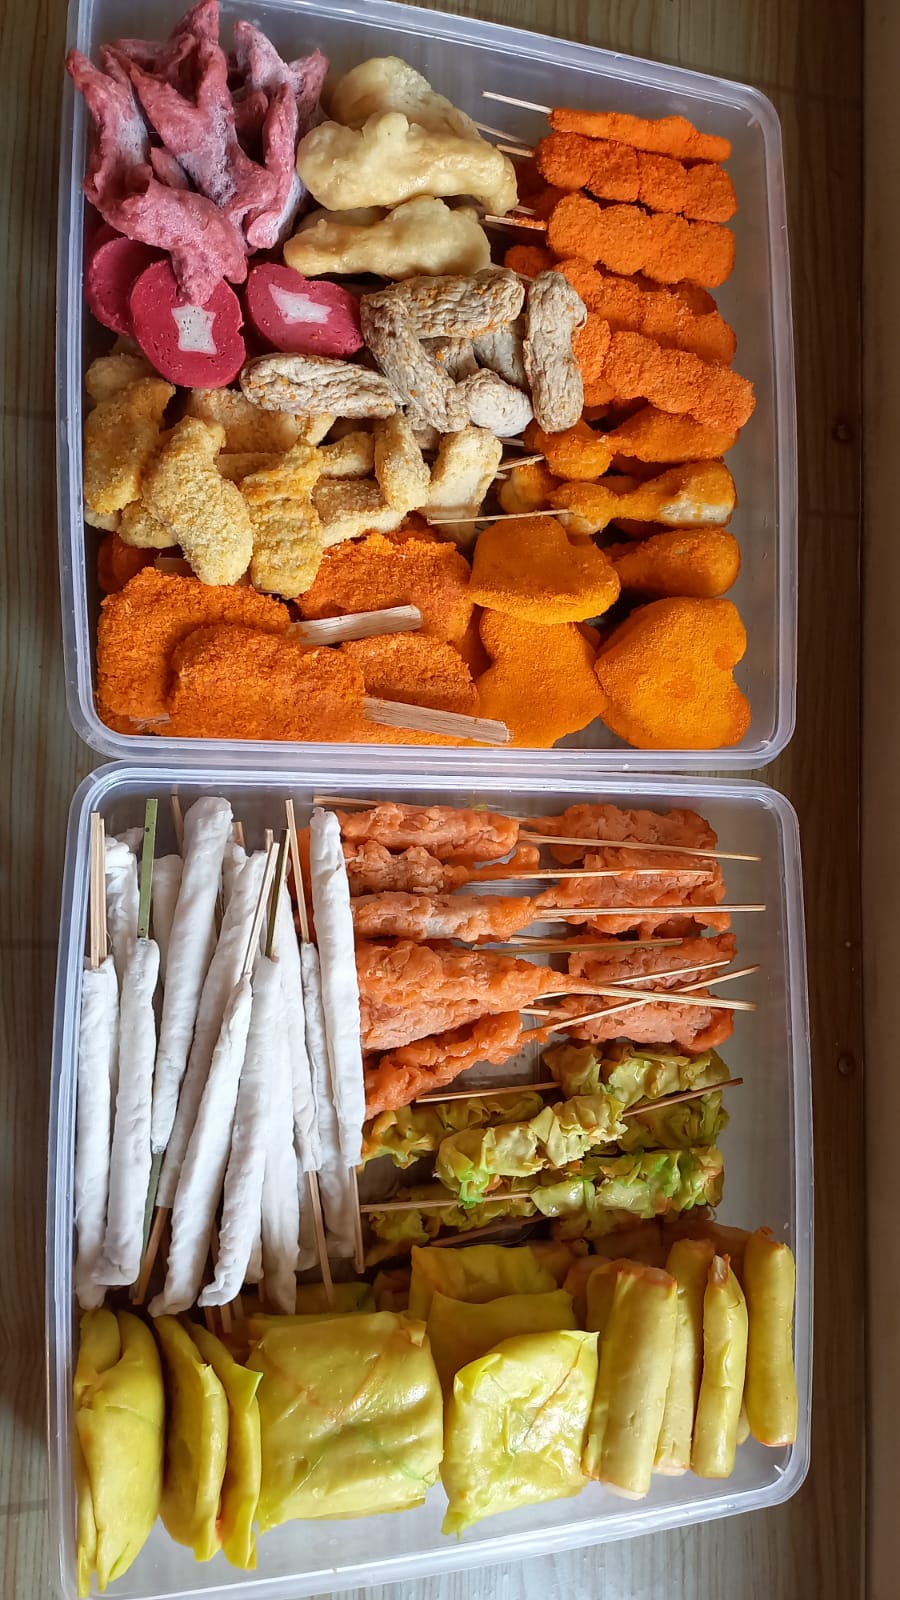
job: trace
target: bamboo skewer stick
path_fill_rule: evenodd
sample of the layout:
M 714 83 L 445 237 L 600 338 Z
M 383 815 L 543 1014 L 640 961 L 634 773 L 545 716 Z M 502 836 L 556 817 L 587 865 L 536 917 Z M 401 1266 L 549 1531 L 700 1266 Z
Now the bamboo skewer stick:
M 488 90 L 482 90 L 482 97 L 501 103 L 511 105 L 518 108 L 537 111 L 546 115 L 550 114 L 552 107 L 518 98 L 508 96 L 504 94 Z
M 545 232 L 548 225 L 545 220 L 529 217 L 510 214 L 505 216 L 487 213 L 481 217 L 482 224 L 515 228 L 525 228 Z
M 360 1209 L 363 1214 L 379 1213 L 389 1211 L 441 1209 L 460 1205 L 459 1198 L 447 1190 L 446 1198 L 393 1201 L 361 1205 Z M 530 1191 L 513 1191 L 500 1194 L 492 1193 L 477 1203 L 481 1205 L 488 1204 L 494 1201 L 507 1201 L 532 1198 Z
M 292 624 L 288 631 L 290 636 L 310 646 L 335 644 L 346 640 L 358 640 L 374 636 L 414 631 L 422 626 L 422 615 L 417 607 L 409 605 L 386 608 L 367 612 L 348 613 L 337 617 L 302 621 Z
M 524 935 L 520 935 L 508 941 L 489 941 L 479 944 L 477 948 L 487 950 L 498 950 L 515 953 L 536 954 L 569 953 L 603 951 L 626 951 L 679 945 L 684 941 L 676 938 L 644 941 L 615 940 L 574 942 Z
M 510 742 L 512 735 L 507 725 L 501 721 L 401 703 L 365 695 L 363 703 L 365 717 L 376 725 L 419 732 L 440 734 L 450 737 L 466 738 L 488 745 L 504 745 Z M 471 518 L 443 519 L 456 522 L 475 520 Z
M 285 803 L 285 812 L 289 838 L 290 850 L 301 935 L 303 943 L 310 943 L 310 932 L 308 912 L 305 897 L 294 803 L 293 798 L 286 798 Z
M 757 862 L 761 860 L 759 855 L 730 852 L 674 844 L 644 842 L 637 840 L 619 840 L 534 833 L 528 830 L 526 826 L 520 833 L 521 842 L 536 844 L 575 846 L 585 846 L 591 849 L 641 850 L 645 852 L 683 855 L 692 857 L 734 861 Z M 512 818 L 526 824 L 530 818 Z M 679 870 L 675 868 L 662 870 Z
M 620 1113 L 623 1118 L 644 1115 L 684 1102 L 719 1092 L 728 1088 L 742 1085 L 744 1080 L 741 1076 L 726 1079 L 714 1084 L 698 1087 L 685 1091 L 676 1092 L 653 1101 L 643 1102 L 627 1108 Z
M 710 869 L 701 867 L 685 867 L 671 868 L 618 866 L 589 869 L 578 868 L 568 872 L 564 866 L 556 868 L 542 868 L 505 873 L 502 878 L 492 878 L 485 881 L 496 882 L 509 882 L 547 879 L 561 881 L 568 881 L 573 878 L 580 879 L 650 876 L 659 876 L 665 873 L 681 876 L 708 876 Z
M 263 877 L 252 923 L 241 973 L 242 978 L 251 976 L 260 940 L 264 920 L 266 916 L 267 904 L 274 877 L 277 869 L 278 853 L 273 841 L 268 847 Z
M 285 878 L 288 858 L 288 830 L 284 829 L 278 848 L 274 878 L 269 905 L 265 952 L 270 959 L 274 959 L 275 937 L 278 903 Z
M 176 791 L 172 791 L 170 799 L 173 822 L 179 853 L 183 848 L 184 830 L 183 815 L 180 797 Z
M 539 921 L 583 921 L 589 918 L 606 917 L 645 917 L 655 914 L 660 916 L 728 914 L 738 912 L 766 912 L 766 903 L 742 903 L 699 905 L 687 903 L 670 906 L 658 906 L 652 905 L 622 907 L 616 906 L 587 906 L 544 908 Z
M 534 1083 L 502 1084 L 495 1087 L 485 1086 L 474 1087 L 468 1090 L 456 1091 L 417 1098 L 413 1103 L 417 1105 L 427 1105 L 482 1097 L 491 1098 L 529 1092 L 544 1092 L 560 1088 L 559 1084 L 553 1079 Z
M 519 518 L 524 514 L 517 512 L 504 512 L 495 514 L 459 517 L 441 517 L 441 525 L 447 525 L 472 522 L 485 523 L 514 518 Z M 539 517 L 548 516 L 563 519 L 569 514 L 563 509 L 542 509 L 528 513 L 529 517 Z
M 90 822 L 89 891 L 89 964 L 92 970 L 98 969 L 107 953 L 106 903 L 105 882 L 105 821 L 99 812 L 92 812 Z

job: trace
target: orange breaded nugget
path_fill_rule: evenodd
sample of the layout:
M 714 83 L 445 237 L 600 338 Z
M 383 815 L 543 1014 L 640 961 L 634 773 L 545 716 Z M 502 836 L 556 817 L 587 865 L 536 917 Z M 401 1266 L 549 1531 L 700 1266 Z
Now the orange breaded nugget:
M 595 650 L 579 624 L 527 625 L 499 613 L 484 611 L 481 620 L 481 639 L 493 663 L 477 681 L 481 716 L 502 720 L 511 728 L 513 746 L 549 748 L 558 740 L 585 727 L 599 715 L 603 700 L 593 668 Z
M 526 515 L 547 506 L 550 493 L 559 486 L 560 480 L 550 470 L 545 462 L 532 462 L 512 469 L 500 479 L 497 494 L 500 504 L 505 512 L 520 516 Z
M 598 483 L 566 483 L 551 494 L 550 501 L 554 508 L 568 513 L 567 526 L 570 532 L 583 536 L 597 534 L 609 524 L 623 519 L 654 522 L 671 527 L 718 526 L 728 521 L 736 504 L 734 480 L 723 462 L 684 463 L 637 484 L 623 476 L 611 476 Z
M 476 603 L 525 622 L 544 624 L 582 621 L 605 613 L 618 597 L 620 584 L 610 561 L 594 543 L 572 540 L 561 522 L 552 517 L 523 517 L 495 523 L 482 531 L 475 548 L 470 592 Z
M 458 650 L 451 644 L 423 634 L 409 633 L 379 636 L 345 643 L 340 647 L 360 669 L 367 694 L 384 699 L 470 715 L 477 715 L 477 695 L 470 671 Z
M 131 579 L 119 593 L 109 595 L 103 603 L 98 625 L 97 654 L 97 698 L 112 716 L 150 720 L 165 715 L 171 675 L 169 659 L 176 645 L 195 629 L 214 623 L 241 623 L 269 633 L 285 633 L 291 620 L 286 606 L 245 586 L 207 586 L 195 578 L 162 574 L 149 565 Z
M 607 441 L 618 457 L 631 457 L 641 462 L 663 464 L 718 459 L 731 449 L 738 436 L 738 429 L 725 430 L 709 426 L 687 415 L 673 416 L 651 405 L 645 405 L 606 434 Z
M 552 130 L 562 132 L 579 132 L 591 138 L 616 140 L 640 150 L 671 155 L 683 160 L 719 162 L 729 160 L 731 153 L 731 141 L 721 136 L 702 133 L 684 116 L 673 115 L 658 119 L 646 119 L 628 113 L 578 110 L 567 108 L 553 108 L 548 117 Z
M 691 352 L 664 348 L 639 333 L 613 333 L 603 364 L 602 380 L 623 398 L 645 398 L 661 410 L 677 415 L 688 414 L 708 426 L 727 431 L 741 428 L 753 413 L 755 402 L 752 383 L 731 369 L 705 362 Z
M 570 191 L 585 188 L 600 199 L 628 203 L 639 202 L 651 210 L 683 214 L 694 221 L 726 222 L 735 214 L 736 202 L 732 180 L 722 168 L 706 161 L 688 167 L 674 156 L 640 151 L 619 141 L 594 139 L 582 134 L 553 132 L 536 146 L 535 156 L 538 167 L 548 184 Z
M 723 284 L 733 270 L 735 245 L 733 232 L 718 224 L 689 221 L 678 215 L 645 212 L 637 206 L 614 204 L 602 206 L 580 193 L 570 193 L 558 202 L 548 221 L 547 244 L 558 258 L 577 256 L 592 263 L 600 262 L 612 272 L 626 275 L 639 272 L 658 282 L 675 284 L 685 279 L 710 288 Z
M 513 245 L 505 253 L 503 260 L 504 266 L 527 277 L 533 277 L 544 271 L 552 269 L 555 265 L 555 258 L 552 251 L 541 246 L 533 245 Z
M 423 615 L 422 632 L 454 642 L 463 635 L 470 620 L 473 602 L 468 592 L 470 567 L 455 545 L 412 536 L 396 543 L 377 533 L 358 541 L 341 544 L 327 551 L 314 582 L 298 602 L 303 618 L 312 619 L 402 605 L 416 605 Z
M 600 317 L 608 322 L 612 331 L 635 331 L 656 339 L 661 345 L 693 351 L 705 360 L 728 365 L 734 357 L 736 341 L 733 331 L 717 310 L 698 312 L 690 306 L 680 293 L 671 288 L 645 287 L 635 280 L 600 271 L 578 257 L 558 263 L 558 270 L 568 278 L 588 308 L 588 323 L 578 338 L 588 342 L 592 317 Z M 583 377 L 590 382 L 589 375 L 582 364 Z M 580 351 L 576 339 L 576 355 Z
M 613 450 L 603 436 L 592 429 L 584 420 L 580 420 L 570 428 L 555 434 L 548 434 L 535 422 L 529 424 L 524 435 L 527 448 L 543 454 L 551 473 L 566 481 L 594 481 L 609 469 Z
M 97 572 L 98 586 L 104 594 L 118 593 L 140 570 L 154 562 L 156 551 L 134 548 L 125 543 L 116 532 L 109 532 L 102 538 L 97 553 Z
M 612 731 L 634 747 L 652 749 L 710 749 L 737 744 L 747 731 L 751 716 L 749 703 L 733 681 L 733 669 L 746 650 L 746 634 L 737 609 L 725 599 L 667 598 L 639 608 L 611 635 L 597 656 L 595 669 L 603 700 L 600 714 Z
M 740 567 L 740 554 L 737 540 L 727 530 L 719 528 L 699 528 L 655 533 L 648 539 L 607 548 L 605 553 L 614 566 L 623 590 L 647 598 L 678 597 L 713 598 L 725 593 L 735 583 Z
M 294 741 L 341 741 L 357 728 L 363 715 L 363 679 L 357 664 L 340 652 L 325 648 L 306 649 L 295 640 L 243 626 L 227 624 L 198 628 L 177 646 L 171 657 L 173 681 L 168 700 L 170 721 L 164 732 L 177 737 Z

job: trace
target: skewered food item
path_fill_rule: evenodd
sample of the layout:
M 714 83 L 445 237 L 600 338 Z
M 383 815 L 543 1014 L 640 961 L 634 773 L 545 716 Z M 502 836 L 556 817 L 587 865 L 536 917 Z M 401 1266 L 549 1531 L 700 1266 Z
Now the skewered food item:
M 525 290 L 518 276 L 506 268 L 491 267 L 473 275 L 451 275 L 412 277 L 384 293 L 400 300 L 406 309 L 414 332 L 419 339 L 440 337 L 473 339 L 517 319 L 524 303 Z
M 642 462 L 663 464 L 686 460 L 695 461 L 718 459 L 734 446 L 738 429 L 718 429 L 699 422 L 689 415 L 673 415 L 650 404 L 641 406 L 629 417 L 612 429 L 606 436 L 619 458 L 632 457 Z
M 391 937 L 422 942 L 432 939 L 456 939 L 471 944 L 486 941 L 504 941 L 530 924 L 535 918 L 533 902 L 529 897 L 406 894 L 384 892 L 357 897 L 352 904 L 353 926 L 357 939 L 370 940 Z
M 366 1114 L 370 1118 L 382 1111 L 406 1105 L 426 1092 L 443 1087 L 469 1068 L 482 1063 L 502 1063 L 515 1053 L 523 1039 L 523 1029 L 518 1010 L 475 1016 L 474 1021 L 432 1036 L 426 1034 L 383 1055 L 376 1065 L 365 1068 Z
M 341 1152 L 347 1166 L 357 1166 L 361 1156 L 361 1141 L 365 1110 L 362 1057 L 360 1048 L 361 1000 L 353 954 L 354 935 L 347 870 L 341 846 L 341 832 L 338 818 L 333 812 L 314 809 L 310 824 L 310 882 L 322 976 L 322 996 L 331 1078 L 332 1098 L 338 1121 Z
M 434 1293 L 439 1292 L 460 1302 L 473 1304 L 487 1302 L 501 1297 L 539 1294 L 550 1291 L 556 1286 L 556 1279 L 531 1245 L 507 1247 L 487 1244 L 466 1247 L 451 1252 L 413 1247 L 411 1254 L 411 1278 L 409 1286 L 409 1314 L 427 1322 Z
M 109 1284 L 132 1284 L 139 1275 L 142 1249 L 144 1205 L 151 1165 L 151 1110 L 157 1039 L 154 999 L 159 971 L 159 949 L 155 941 L 146 937 L 146 926 L 141 937 L 135 938 L 122 979 L 119 1010 L 117 1084 L 109 1162 L 109 1185 L 103 1255 L 104 1280 Z
M 515 206 L 517 194 L 515 170 L 510 159 L 488 142 L 425 128 L 397 110 L 375 111 L 359 129 L 350 129 L 333 122 L 323 122 L 303 137 L 296 152 L 297 172 L 318 203 L 336 211 L 372 205 L 393 207 L 417 196 L 473 195 L 490 212 L 501 214 Z
M 423 1155 L 436 1154 L 443 1139 L 449 1134 L 471 1128 L 533 1117 L 543 1108 L 543 1096 L 524 1087 L 517 1095 L 493 1096 L 487 1090 L 484 1095 L 455 1101 L 438 1102 L 433 1105 L 404 1105 L 379 1112 L 366 1125 L 363 1132 L 362 1164 L 387 1155 L 396 1167 L 408 1167 Z
M 300 598 L 299 607 L 304 620 L 407 604 L 416 606 L 422 615 L 422 632 L 456 643 L 464 636 L 474 609 L 468 594 L 470 570 L 463 556 L 452 546 L 414 535 L 399 542 L 374 533 L 357 543 L 341 545 L 327 552 L 312 587 Z
M 557 132 L 578 132 L 591 138 L 617 141 L 639 150 L 665 154 L 684 161 L 707 161 L 716 163 L 728 160 L 731 154 L 731 142 L 722 136 L 701 132 L 683 116 L 673 115 L 657 119 L 647 119 L 628 113 L 604 111 L 584 111 L 567 108 L 553 108 L 547 113 L 551 128 Z
M 528 1178 L 547 1169 L 560 1169 L 579 1164 L 586 1152 L 606 1144 L 614 1144 L 626 1129 L 619 1116 L 621 1105 L 607 1093 L 575 1097 L 557 1106 L 545 1106 L 529 1120 L 505 1122 L 485 1129 L 469 1129 L 447 1135 L 440 1145 L 434 1174 L 449 1192 L 458 1194 L 463 1205 L 478 1204 L 501 1179 Z
M 111 1090 L 116 1080 L 119 994 L 114 960 L 110 954 L 95 968 L 84 962 L 79 1023 L 74 1182 L 74 1219 L 79 1247 L 74 1268 L 75 1293 L 79 1304 L 85 1310 L 101 1306 L 104 1296 L 103 1254 L 110 1162 Z
M 442 436 L 431 475 L 428 494 L 422 508 L 423 514 L 430 523 L 442 527 L 442 515 L 454 519 L 443 531 L 450 531 L 457 540 L 464 541 L 475 536 L 475 523 L 465 524 L 456 520 L 470 514 L 475 518 L 496 475 L 502 456 L 502 442 L 491 430 L 468 425 L 458 432 Z
M 612 204 L 602 207 L 586 196 L 577 193 L 565 195 L 552 209 L 547 226 L 547 243 L 559 258 L 578 257 L 622 275 L 641 273 L 660 283 L 678 283 L 685 280 L 707 287 L 717 287 L 726 281 L 734 267 L 735 239 L 731 230 L 712 222 L 688 221 L 683 216 L 645 212 L 639 206 Z
M 361 221 L 348 212 L 322 217 L 300 231 L 284 245 L 284 258 L 290 267 L 310 277 L 331 273 L 346 275 L 371 273 L 391 279 L 402 279 L 412 274 L 477 272 L 490 266 L 490 244 L 473 207 L 448 207 L 440 198 L 422 195 L 396 206 L 385 217 Z
M 688 166 L 674 156 L 641 151 L 617 140 L 602 140 L 574 132 L 553 132 L 538 142 L 534 156 L 539 171 L 549 184 L 567 190 L 587 189 L 598 198 L 631 203 L 638 202 L 650 210 L 681 213 L 689 218 L 715 222 L 728 222 L 737 208 L 733 185 L 727 173 L 714 163 L 704 162 Z
M 585 398 L 590 405 L 594 385 L 622 400 L 644 399 L 663 411 L 676 415 L 686 415 L 717 431 L 732 432 L 742 427 L 752 414 L 756 402 L 750 382 L 731 369 L 709 363 L 688 350 L 671 350 L 637 332 L 610 332 L 608 340 L 604 332 L 610 325 L 598 322 L 596 346 L 591 350 L 589 371 L 593 374 L 585 389 Z
M 532 845 L 517 845 L 509 859 L 495 868 L 458 865 L 442 860 L 422 846 L 412 846 L 395 855 L 383 845 L 370 838 L 353 842 L 345 840 L 343 847 L 353 895 L 388 892 L 440 894 L 474 881 L 491 881 L 514 872 L 539 867 L 540 849 Z
M 400 412 L 375 423 L 373 458 L 374 471 L 381 491 L 387 504 L 404 512 L 423 505 L 429 495 L 430 473 L 410 423 Z
M 494 860 L 508 854 L 518 844 L 519 822 L 497 813 L 444 806 L 423 807 L 392 802 L 383 802 L 359 812 L 336 811 L 343 839 L 350 843 L 371 840 L 390 849 L 424 846 L 438 859 L 467 864 Z
M 202 306 L 183 306 L 173 269 L 166 259 L 147 265 L 131 286 L 128 302 L 133 337 L 158 373 L 176 385 L 212 388 L 230 383 L 237 375 L 246 357 L 246 348 L 240 331 L 244 318 L 238 297 L 227 283 L 220 282 Z
M 672 526 L 720 525 L 728 520 L 734 511 L 736 500 L 733 478 L 722 462 L 701 462 L 670 468 L 658 476 L 622 492 L 615 487 L 616 479 L 594 483 L 564 483 L 550 494 L 551 505 L 565 514 L 569 530 L 581 536 L 596 534 L 618 518 L 649 520 Z
M 364 693 L 362 676 L 348 656 L 325 648 L 307 649 L 297 641 L 241 626 L 199 627 L 172 652 L 171 665 L 174 680 L 167 701 L 169 716 L 168 731 L 179 737 L 236 737 L 253 740 L 301 740 L 352 736 L 362 723 Z
M 642 286 L 639 281 L 597 269 L 577 255 L 558 262 L 556 269 L 573 285 L 587 308 L 589 329 L 597 325 L 591 319 L 606 321 L 612 332 L 632 332 L 641 334 L 663 346 L 692 352 L 707 362 L 728 365 L 734 357 L 737 342 L 733 331 L 717 310 L 713 300 L 706 309 L 697 309 L 686 300 L 678 287 Z M 583 358 L 588 356 L 592 338 L 587 332 L 576 339 L 576 353 Z
M 363 676 L 366 694 L 389 700 L 474 716 L 478 714 L 478 698 L 470 672 L 458 649 L 448 643 L 420 634 L 397 634 L 346 643 L 342 649 L 358 666 Z
M 201 583 L 229 585 L 236 582 L 248 568 L 252 552 L 253 536 L 248 509 L 239 490 L 219 476 L 214 459 L 225 443 L 224 429 L 187 417 L 178 424 L 141 480 L 141 498 L 145 510 L 167 528 L 174 542 L 179 544 Z
M 426 79 L 408 63 L 395 56 L 385 56 L 362 61 L 329 84 L 326 106 L 334 120 L 350 128 L 361 128 L 373 113 L 389 110 L 403 112 L 411 122 L 437 133 L 445 133 L 482 142 L 477 126 L 466 114 L 433 89 Z
M 740 553 L 737 541 L 731 533 L 721 527 L 659 533 L 641 541 L 607 548 L 606 553 L 616 572 L 623 590 L 647 599 L 670 597 L 715 598 L 725 593 L 736 581 L 740 568 Z

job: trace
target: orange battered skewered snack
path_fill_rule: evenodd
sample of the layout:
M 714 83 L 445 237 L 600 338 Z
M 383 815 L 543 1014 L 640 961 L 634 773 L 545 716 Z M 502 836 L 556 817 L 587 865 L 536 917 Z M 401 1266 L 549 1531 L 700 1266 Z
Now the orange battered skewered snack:
M 384 699 L 470 715 L 477 715 L 478 697 L 469 669 L 457 650 L 450 644 L 425 634 L 410 633 L 377 636 L 343 644 L 342 650 L 362 672 L 366 693 Z
M 603 206 L 578 192 L 561 198 L 547 221 L 547 244 L 558 258 L 577 256 L 593 264 L 599 262 L 613 272 L 625 275 L 640 272 L 659 282 L 672 284 L 687 280 L 706 287 L 718 287 L 727 280 L 733 268 L 735 247 L 733 232 L 717 223 L 691 222 L 678 215 L 645 212 L 634 206 L 611 204 Z
M 593 671 L 595 648 L 582 624 L 526 625 L 514 618 L 487 611 L 481 615 L 481 636 L 492 664 L 477 681 L 481 714 L 503 720 L 512 732 L 513 746 L 549 748 L 560 738 L 585 728 L 600 712 L 602 700 Z
M 737 206 L 731 177 L 713 162 L 702 162 L 687 166 L 676 157 L 643 151 L 621 141 L 596 139 L 578 132 L 553 132 L 539 142 L 534 153 L 537 166 L 547 183 L 564 190 L 587 189 L 599 198 L 628 203 L 638 202 L 654 211 L 681 213 L 690 219 L 724 223 L 734 215 Z
M 601 358 L 592 368 L 597 377 L 585 385 L 585 404 L 607 403 L 612 395 L 621 399 L 645 399 L 662 411 L 677 415 L 688 415 L 708 427 L 728 432 L 742 428 L 752 414 L 755 404 L 752 383 L 727 367 L 706 362 L 692 352 L 665 348 L 654 340 L 637 333 L 613 332 Z
M 580 258 L 572 257 L 559 262 L 556 269 L 568 278 L 588 308 L 589 316 L 587 327 L 591 326 L 591 316 L 606 320 L 612 331 L 639 332 L 663 345 L 692 351 L 706 361 L 729 365 L 735 354 L 736 340 L 732 330 L 716 309 L 699 311 L 691 307 L 680 293 L 670 288 L 644 287 L 632 279 L 601 271 Z M 576 339 L 576 355 L 588 341 L 584 329 Z
M 372 534 L 358 541 L 348 541 L 327 551 L 314 582 L 298 602 L 303 618 L 312 619 L 405 604 L 416 605 L 422 614 L 422 632 L 453 642 L 463 638 L 472 614 L 472 603 L 468 596 L 469 566 L 455 546 L 416 534 L 393 541 L 380 534 Z
M 617 600 L 621 585 L 606 555 L 593 544 L 572 539 L 563 524 L 554 517 L 523 517 L 498 522 L 483 531 L 475 548 L 470 594 L 476 603 L 524 623 L 549 624 L 583 621 L 604 613 Z
M 637 485 L 632 485 L 628 478 L 611 476 L 597 483 L 572 482 L 563 484 L 550 495 L 551 506 L 567 514 L 568 530 L 582 536 L 593 535 L 619 519 L 657 522 L 672 527 L 719 526 L 730 518 L 736 503 L 733 479 L 722 462 L 699 462 L 673 467 Z
M 590 138 L 613 140 L 653 153 L 666 154 L 681 160 L 719 163 L 729 160 L 731 153 L 730 141 L 722 136 L 703 133 L 683 116 L 674 115 L 656 119 L 647 119 L 628 113 L 596 111 L 583 111 L 567 108 L 548 108 L 548 119 L 553 130 L 559 132 L 578 132 Z
M 169 697 L 170 721 L 168 732 L 181 737 L 215 737 L 254 740 L 340 740 L 351 735 L 364 719 L 364 683 L 359 667 L 343 652 L 322 648 L 309 650 L 293 640 L 245 627 L 223 625 L 197 629 L 177 647 L 172 656 L 174 683 Z

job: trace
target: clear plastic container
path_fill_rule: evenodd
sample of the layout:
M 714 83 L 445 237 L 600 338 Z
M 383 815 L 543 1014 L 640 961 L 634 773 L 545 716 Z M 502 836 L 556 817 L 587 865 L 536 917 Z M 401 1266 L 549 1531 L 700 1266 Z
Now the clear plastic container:
M 534 816 L 584 798 L 657 808 L 684 806 L 698 809 L 717 829 L 722 849 L 756 853 L 760 863 L 725 863 L 728 902 L 765 901 L 766 912 L 735 917 L 742 966 L 759 962 L 759 971 L 740 986 L 757 1004 L 756 1012 L 739 1014 L 725 1054 L 732 1073 L 745 1079 L 727 1102 L 732 1121 L 721 1140 L 727 1174 L 720 1220 L 749 1227 L 767 1224 L 793 1248 L 797 1258 L 796 1355 L 800 1428 L 794 1447 L 768 1450 L 750 1440 L 740 1449 L 735 1475 L 723 1482 L 657 1477 L 647 1500 L 627 1503 L 593 1483 L 579 1497 L 488 1519 L 457 1540 L 439 1533 L 446 1502 L 439 1486 L 417 1511 L 359 1521 L 289 1523 L 260 1539 L 258 1571 L 241 1575 L 220 1556 L 201 1566 L 157 1525 L 137 1562 L 112 1592 L 134 1600 L 193 1595 L 278 1600 L 377 1583 L 411 1583 L 430 1574 L 619 1539 L 780 1504 L 798 1490 L 808 1467 L 811 1384 L 813 1184 L 810 1075 L 802 896 L 797 822 L 788 801 L 763 785 L 698 779 L 609 777 L 599 792 L 570 777 L 546 785 L 496 773 L 468 788 L 453 776 L 395 778 L 374 792 L 380 797 L 466 805 L 484 801 L 497 808 Z M 71 1393 L 75 1332 L 72 1293 L 72 1182 L 77 1024 L 88 898 L 89 812 L 98 809 L 112 832 L 143 822 L 144 798 L 177 789 L 185 805 L 199 793 L 225 793 L 236 807 L 251 847 L 261 844 L 264 825 L 279 827 L 286 795 L 295 798 L 299 821 L 305 821 L 313 790 L 307 778 L 272 771 L 120 764 L 98 770 L 83 783 L 73 800 L 68 831 L 56 999 L 49 1155 L 47 1265 L 50 1503 L 66 1600 L 75 1596 Z M 369 798 L 372 780 L 333 771 L 322 775 L 321 788 Z M 175 848 L 168 805 L 159 812 L 159 851 Z
M 597 722 L 552 751 L 527 753 L 532 771 L 547 774 L 561 767 L 587 775 L 607 770 L 745 770 L 769 762 L 784 748 L 793 732 L 796 666 L 796 453 L 793 352 L 784 183 L 779 120 L 770 100 L 746 85 L 475 20 L 373 0 L 258 0 L 251 6 L 223 0 L 223 24 L 247 12 L 289 57 L 319 45 L 339 69 L 376 54 L 400 54 L 469 113 L 533 144 L 547 129 L 542 115 L 481 99 L 485 88 L 534 102 L 622 110 L 653 117 L 677 112 L 732 140 L 731 172 L 738 196 L 735 270 L 717 298 L 738 339 L 737 368 L 756 385 L 757 409 L 727 461 L 736 479 L 740 503 L 732 524 L 742 549 L 743 569 L 731 594 L 746 624 L 749 649 L 735 676 L 752 705 L 752 725 L 739 747 L 715 751 L 632 750 Z M 94 642 L 100 601 L 94 568 L 97 534 L 83 528 L 81 498 L 82 377 L 84 366 L 102 348 L 92 319 L 84 317 L 81 287 L 84 204 L 81 189 L 88 118 L 82 101 L 66 83 L 62 121 L 58 302 L 59 529 L 66 681 L 69 711 L 77 732 L 94 748 L 114 757 L 183 763 L 197 761 L 292 766 L 298 746 L 217 741 L 181 741 L 116 734 L 100 721 L 95 708 Z M 91 55 L 102 42 L 120 35 L 163 37 L 184 7 L 180 0 L 70 0 L 68 42 Z M 522 755 L 499 751 L 421 749 L 415 758 L 422 772 L 519 770 Z M 355 748 L 357 761 L 383 772 L 408 769 L 409 753 L 401 748 Z M 321 770 L 334 761 L 334 746 L 305 745 L 302 758 L 308 770 Z

